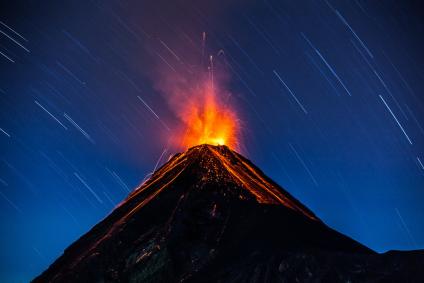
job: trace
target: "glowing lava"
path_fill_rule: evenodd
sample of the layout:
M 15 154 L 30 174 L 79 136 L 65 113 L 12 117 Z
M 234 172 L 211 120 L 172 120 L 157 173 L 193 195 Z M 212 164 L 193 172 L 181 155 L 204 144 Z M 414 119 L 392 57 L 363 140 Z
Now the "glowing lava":
M 185 134 L 182 140 L 183 147 L 190 147 L 201 144 L 222 145 L 226 145 L 234 149 L 238 149 L 238 144 L 239 122 L 236 115 L 236 112 L 227 105 L 218 100 L 218 96 L 215 94 L 213 85 L 206 83 L 203 88 L 203 95 L 200 95 L 199 99 L 190 101 L 185 110 L 185 114 L 183 118 L 186 128 Z

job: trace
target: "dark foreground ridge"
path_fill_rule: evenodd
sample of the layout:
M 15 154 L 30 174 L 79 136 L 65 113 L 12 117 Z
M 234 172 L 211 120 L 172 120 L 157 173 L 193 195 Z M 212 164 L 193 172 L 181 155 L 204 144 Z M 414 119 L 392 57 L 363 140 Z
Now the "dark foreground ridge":
M 424 282 L 424 251 L 378 253 L 329 228 L 308 209 L 266 176 L 246 158 L 224 146 L 200 145 L 176 155 L 154 173 L 152 177 L 129 195 L 112 213 L 64 251 L 62 255 L 44 272 L 32 282 Z

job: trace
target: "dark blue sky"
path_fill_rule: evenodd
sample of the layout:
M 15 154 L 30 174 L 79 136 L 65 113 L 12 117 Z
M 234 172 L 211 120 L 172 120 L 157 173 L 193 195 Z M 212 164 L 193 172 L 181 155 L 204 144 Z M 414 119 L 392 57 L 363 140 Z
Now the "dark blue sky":
M 156 69 L 165 68 L 184 74 L 182 69 L 200 63 L 202 31 L 207 33 L 207 52 L 216 56 L 223 49 L 229 75 L 228 90 L 242 122 L 242 152 L 265 172 L 310 208 L 330 226 L 377 251 L 424 248 L 424 64 L 424 9 L 410 1 L 219 1 L 157 1 L 33 1 L 3 1 L 0 7 L 0 199 L 0 282 L 25 282 L 41 272 L 70 244 L 101 219 L 152 171 L 162 154 L 162 162 L 176 149 L 168 148 L 167 137 L 179 127 L 177 118 L 164 93 L 159 92 L 157 86 L 163 79 Z M 159 119 L 143 104 L 139 97 L 154 110 Z

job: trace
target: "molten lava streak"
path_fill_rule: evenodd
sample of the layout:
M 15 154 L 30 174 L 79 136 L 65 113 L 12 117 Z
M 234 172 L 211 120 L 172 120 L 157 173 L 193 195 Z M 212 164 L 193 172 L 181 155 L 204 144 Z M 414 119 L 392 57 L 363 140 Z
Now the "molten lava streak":
M 214 88 L 207 83 L 204 91 L 204 95 L 199 96 L 202 97 L 197 100 L 193 100 L 187 105 L 185 114 L 183 118 L 186 126 L 185 134 L 182 140 L 182 144 L 187 148 L 201 144 L 222 145 L 226 145 L 234 149 L 238 148 L 239 119 L 237 119 L 236 112 L 227 105 L 218 100 L 217 96 L 214 92 Z

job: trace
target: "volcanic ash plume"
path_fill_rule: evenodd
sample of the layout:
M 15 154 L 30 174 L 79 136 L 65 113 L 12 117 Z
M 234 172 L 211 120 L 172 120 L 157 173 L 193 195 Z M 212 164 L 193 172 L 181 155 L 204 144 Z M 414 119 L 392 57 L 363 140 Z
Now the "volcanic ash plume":
M 178 113 L 186 129 L 182 137 L 178 138 L 184 147 L 189 147 L 201 144 L 226 145 L 232 148 L 238 148 L 238 142 L 237 137 L 239 130 L 239 123 L 235 111 L 231 109 L 229 104 L 223 103 L 222 98 L 215 93 L 215 89 L 211 83 L 207 82 L 203 82 L 199 89 L 197 90 L 200 95 L 197 96 L 193 95 L 194 99 L 189 100 L 180 113 Z
M 208 62 L 207 66 L 197 66 L 182 64 L 181 69 L 159 68 L 159 73 L 155 80 L 156 82 L 155 87 L 162 93 L 178 120 L 179 124 L 171 139 L 172 146 L 184 149 L 201 144 L 222 145 L 226 145 L 234 149 L 240 149 L 240 121 L 237 115 L 233 102 L 231 102 L 231 94 L 226 87 L 229 81 L 229 76 L 222 62 L 210 56 Z

